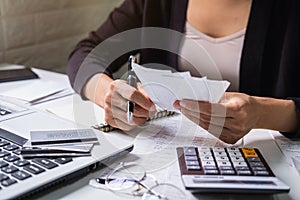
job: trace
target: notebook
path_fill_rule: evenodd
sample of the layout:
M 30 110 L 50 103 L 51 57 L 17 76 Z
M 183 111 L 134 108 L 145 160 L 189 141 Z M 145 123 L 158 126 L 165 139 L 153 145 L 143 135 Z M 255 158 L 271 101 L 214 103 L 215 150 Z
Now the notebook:
M 99 144 L 94 146 L 90 156 L 78 157 L 35 158 L 29 159 L 23 158 L 20 154 L 22 145 L 26 143 L 29 138 L 31 131 L 59 130 L 76 129 L 83 129 L 87 127 L 56 116 L 47 112 L 44 112 L 9 101 L 0 97 L 0 169 L 0 195 L 1 199 L 24 198 L 32 197 L 33 194 L 47 189 L 52 186 L 65 183 L 70 180 L 88 173 L 92 170 L 103 165 L 108 165 L 111 160 L 115 158 L 123 155 L 129 152 L 133 149 L 133 144 L 132 139 L 124 134 L 113 133 L 111 134 L 105 134 L 97 130 L 93 129 L 98 138 Z

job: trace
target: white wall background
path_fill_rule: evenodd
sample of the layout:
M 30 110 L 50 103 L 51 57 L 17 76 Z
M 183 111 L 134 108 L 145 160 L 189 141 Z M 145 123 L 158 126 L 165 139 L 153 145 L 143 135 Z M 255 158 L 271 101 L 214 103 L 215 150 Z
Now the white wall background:
M 0 62 L 20 64 L 28 66 L 32 66 L 65 73 L 67 58 L 71 51 L 79 40 L 87 36 L 87 33 L 97 28 L 105 19 L 111 10 L 122 2 L 122 0 L 0 0 Z

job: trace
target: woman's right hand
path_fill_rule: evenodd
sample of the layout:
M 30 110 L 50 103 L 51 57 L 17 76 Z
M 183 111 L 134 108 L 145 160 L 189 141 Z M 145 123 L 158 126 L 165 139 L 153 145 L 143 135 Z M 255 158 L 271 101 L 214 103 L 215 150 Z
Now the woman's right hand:
M 100 73 L 93 76 L 87 83 L 84 89 L 84 95 L 89 99 L 104 108 L 105 112 L 105 121 L 113 127 L 123 130 L 127 131 L 132 129 L 137 126 L 145 123 L 149 117 L 152 117 L 156 112 L 155 106 L 152 102 L 147 96 L 142 88 L 138 86 L 139 89 L 129 86 L 125 81 L 121 80 L 114 80 L 107 75 L 102 73 Z M 134 114 L 132 122 L 130 124 L 127 120 L 127 103 L 129 100 L 135 103 Z
M 105 121 L 112 126 L 126 131 L 130 130 L 137 126 L 142 125 L 147 121 L 147 119 L 155 114 L 155 105 L 151 102 L 149 98 L 144 95 L 141 91 L 133 87 L 128 85 L 125 81 L 121 80 L 115 80 L 110 83 L 108 90 L 104 98 Z M 127 117 L 127 103 L 129 100 L 135 104 L 134 110 L 134 114 L 132 122 L 128 122 Z

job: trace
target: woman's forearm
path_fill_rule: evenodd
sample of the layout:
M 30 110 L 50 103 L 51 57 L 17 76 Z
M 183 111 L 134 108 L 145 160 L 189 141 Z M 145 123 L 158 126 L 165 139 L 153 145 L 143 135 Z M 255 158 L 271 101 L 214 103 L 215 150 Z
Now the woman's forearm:
M 84 88 L 83 94 L 84 92 L 85 97 L 94 102 L 102 107 L 104 107 L 104 100 L 105 96 L 107 93 L 108 92 L 110 83 L 113 81 L 108 75 L 101 73 L 95 75 L 90 79 L 89 80 Z
M 258 106 L 258 114 L 259 118 L 257 124 L 257 128 L 269 129 L 284 132 L 293 132 L 297 130 L 299 122 L 298 119 L 295 106 L 293 101 L 291 100 L 286 100 L 270 98 L 257 97 L 253 97 Z

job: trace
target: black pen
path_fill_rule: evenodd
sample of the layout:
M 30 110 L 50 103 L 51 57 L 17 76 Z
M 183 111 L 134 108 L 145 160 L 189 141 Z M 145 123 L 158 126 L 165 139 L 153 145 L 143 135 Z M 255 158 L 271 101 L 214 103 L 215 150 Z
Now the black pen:
M 128 66 L 128 74 L 127 83 L 131 86 L 135 88 L 137 88 L 137 79 L 133 71 L 132 70 L 132 63 L 136 62 L 136 58 L 134 56 L 130 56 Z M 134 113 L 134 102 L 128 101 L 127 104 L 127 120 L 130 124 L 132 122 Z

